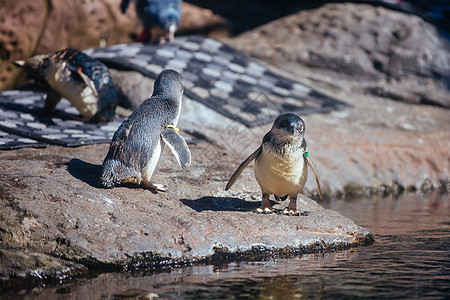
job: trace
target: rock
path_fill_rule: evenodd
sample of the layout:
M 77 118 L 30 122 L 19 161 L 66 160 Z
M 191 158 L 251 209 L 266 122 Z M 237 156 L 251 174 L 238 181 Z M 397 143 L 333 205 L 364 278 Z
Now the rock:
M 125 108 L 133 110 L 137 108 L 143 101 L 151 96 L 153 91 L 153 87 L 154 79 L 145 76 L 138 72 L 134 71 L 121 71 L 111 68 L 109 68 L 116 90 L 119 100 L 119 105 Z
M 294 74 L 305 76 L 304 68 L 299 70 L 298 64 L 311 69 L 309 73 L 329 76 L 330 81 L 337 82 L 342 79 L 363 92 L 407 102 L 433 104 L 450 108 L 450 46 L 448 40 L 442 37 L 436 28 L 424 21 L 419 17 L 369 5 L 348 3 L 337 4 L 327 4 L 315 10 L 305 10 L 278 20 L 246 33 L 230 41 L 234 45 L 250 56 L 266 61 Z M 286 60 L 294 63 L 286 64 Z
M 37 11 L 41 11 L 46 16 L 47 9 L 43 1 L 21 1 L 20 3 L 16 1 L 3 1 L 0 10 L 0 90 L 11 87 L 18 74 L 18 70 L 11 65 L 12 61 L 29 57 L 33 54 L 41 31 L 43 30 L 42 18 L 34 17 L 30 18 L 25 16 L 33 14 Z
M 42 284 L 42 282 L 49 283 L 60 283 L 74 278 L 87 273 L 87 268 L 80 264 L 60 259 L 56 257 L 43 254 L 44 253 L 31 253 L 26 250 L 15 250 L 11 251 L 0 248 L 0 291 L 25 289 Z
M 203 143 L 190 147 L 195 163 L 187 170 L 181 170 L 166 148 L 153 179 L 155 183 L 164 183 L 170 192 L 153 194 L 148 190 L 133 186 L 126 186 L 109 189 L 98 188 L 97 175 L 108 148 L 107 144 L 70 148 L 55 146 L 44 149 L 26 149 L 0 152 L 0 192 L 2 197 L 0 212 L 0 246 L 3 255 L 1 270 L 5 267 L 4 263 L 11 260 L 11 251 L 25 251 L 63 260 L 54 260 L 65 267 L 74 263 L 82 264 L 91 268 L 136 269 L 166 265 L 229 259 L 237 255 L 273 255 L 287 251 L 294 253 L 344 248 L 368 243 L 372 241 L 370 233 L 350 220 L 333 211 L 325 209 L 307 197 L 299 198 L 299 209 L 307 212 L 307 216 L 293 217 L 281 215 L 261 215 L 253 212 L 261 203 L 251 198 L 260 192 L 251 172 L 245 171 L 230 193 L 223 190 L 227 179 L 239 162 L 234 155 L 224 155 L 212 161 L 205 153 L 212 152 L 211 144 Z M 31 270 L 28 264 L 19 264 L 16 269 L 10 268 L 9 277 Z
M 222 36 L 229 36 L 227 25 L 227 20 L 221 16 L 213 13 L 210 9 L 201 8 L 197 6 L 191 4 L 184 1 L 182 4 L 182 18 L 181 22 L 180 27 L 177 34 L 181 35 L 192 34 L 198 34 L 211 36 L 215 37 Z

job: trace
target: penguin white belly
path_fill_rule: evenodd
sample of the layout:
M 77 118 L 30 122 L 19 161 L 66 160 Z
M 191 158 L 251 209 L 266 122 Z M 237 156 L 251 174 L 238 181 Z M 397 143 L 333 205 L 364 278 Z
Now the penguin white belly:
M 45 77 L 49 85 L 63 97 L 69 100 L 72 104 L 80 113 L 82 115 L 89 118 L 93 117 L 98 112 L 98 97 L 95 95 L 93 90 L 82 81 L 73 80 L 70 75 L 70 71 L 66 67 L 67 62 L 57 66 L 51 65 Z
M 254 169 L 255 177 L 263 192 L 269 194 L 273 194 L 282 197 L 286 195 L 295 195 L 302 191 L 307 179 L 307 167 L 303 157 L 301 156 L 286 155 L 282 157 L 263 150 L 260 155 L 256 160 Z
M 151 154 L 150 159 L 142 171 L 142 178 L 144 182 L 150 182 L 150 181 L 161 155 L 163 147 L 161 138 L 159 138 L 156 145 L 153 150 Z

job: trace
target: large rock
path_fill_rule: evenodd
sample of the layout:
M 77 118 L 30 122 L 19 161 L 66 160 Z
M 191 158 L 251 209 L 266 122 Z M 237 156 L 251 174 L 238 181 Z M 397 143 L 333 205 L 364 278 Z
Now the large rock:
M 292 217 L 281 215 L 261 215 L 253 212 L 261 203 L 253 198 L 260 193 L 251 171 L 247 170 L 233 188 L 231 193 L 225 193 L 223 188 L 238 161 L 235 155 L 221 155 L 212 161 L 207 154 L 213 151 L 220 153 L 220 149 L 204 143 L 191 147 L 194 162 L 190 169 L 182 171 L 167 150 L 153 178 L 155 182 L 167 185 L 169 192 L 154 194 L 148 190 L 133 186 L 126 186 L 109 189 L 98 188 L 97 175 L 108 148 L 106 144 L 72 148 L 54 146 L 44 149 L 26 149 L 0 152 L 0 192 L 2 199 L 0 203 L 0 242 L 2 270 L 25 255 L 35 257 L 37 252 L 56 259 L 47 259 L 48 265 L 39 266 L 41 270 L 47 268 L 47 275 L 58 264 L 62 265 L 62 270 L 81 270 L 74 262 L 94 268 L 129 269 L 223 259 L 241 255 L 272 255 L 278 253 L 292 253 L 330 250 L 366 244 L 372 240 L 370 233 L 350 220 L 333 211 L 325 209 L 309 198 L 303 197 L 299 200 L 299 209 L 308 213 L 304 216 Z M 3 285 L 30 269 L 29 264 L 15 263 L 16 268 L 8 268 L 9 272 L 1 273 Z M 10 254 L 21 251 L 26 254 L 18 256 Z M 41 264 L 46 259 L 38 259 Z
M 312 77 L 318 74 L 328 76 L 330 82 L 340 82 L 340 78 L 362 91 L 381 96 L 414 103 L 430 103 L 450 108 L 450 47 L 448 41 L 442 37 L 436 28 L 416 16 L 393 11 L 380 7 L 362 4 L 343 3 L 345 4 L 327 4 L 315 10 L 305 10 L 278 20 L 246 33 L 230 41 L 234 45 L 249 55 L 268 62 L 294 74 L 305 76 L 304 68 L 298 68 L 298 64 L 309 68 Z

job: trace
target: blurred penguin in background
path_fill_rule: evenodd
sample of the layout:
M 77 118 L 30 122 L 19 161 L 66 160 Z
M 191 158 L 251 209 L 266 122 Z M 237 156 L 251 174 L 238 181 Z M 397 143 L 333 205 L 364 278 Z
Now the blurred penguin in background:
M 143 30 L 136 41 L 139 42 L 149 42 L 154 41 L 158 42 L 165 41 L 170 41 L 174 39 L 174 35 L 178 28 L 181 20 L 182 9 L 181 0 L 134 0 L 137 15 L 143 27 Z M 125 13 L 131 0 L 122 0 L 121 7 L 122 12 Z M 163 31 L 163 35 L 156 36 L 152 33 L 157 28 Z
M 49 87 L 43 111 L 43 115 L 51 115 L 55 108 L 62 98 L 68 99 L 81 115 L 81 120 L 85 122 L 100 123 L 113 121 L 118 100 L 112 79 L 107 67 L 97 59 L 91 57 L 76 49 L 67 48 L 51 54 L 37 55 L 22 61 L 15 61 L 14 64 L 23 68 L 27 71 L 30 76 L 39 81 L 46 83 Z

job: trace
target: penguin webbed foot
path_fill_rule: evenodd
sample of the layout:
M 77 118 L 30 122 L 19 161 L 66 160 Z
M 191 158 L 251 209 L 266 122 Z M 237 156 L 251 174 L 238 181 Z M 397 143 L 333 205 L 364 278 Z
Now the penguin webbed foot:
M 164 185 L 160 184 L 156 184 L 149 182 L 143 182 L 142 184 L 147 188 L 151 190 L 153 191 L 151 192 L 157 193 L 158 191 L 163 192 L 167 192 Z
M 277 211 L 271 207 L 261 207 L 256 209 L 256 213 L 261 214 L 269 214 L 276 213 Z
M 301 211 L 294 209 L 296 210 L 289 209 L 287 206 L 282 212 L 282 214 L 289 216 L 308 216 L 309 213 L 306 211 Z
M 272 206 L 269 199 L 269 194 L 267 194 L 263 193 L 261 207 L 256 209 L 256 213 L 265 214 L 270 214 L 276 211 Z
M 302 213 L 301 212 L 297 210 L 293 210 L 291 209 L 285 208 L 282 213 L 285 215 L 292 216 L 300 216 Z

